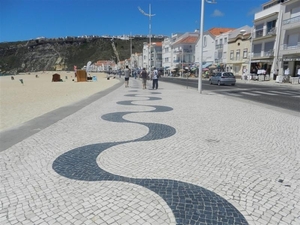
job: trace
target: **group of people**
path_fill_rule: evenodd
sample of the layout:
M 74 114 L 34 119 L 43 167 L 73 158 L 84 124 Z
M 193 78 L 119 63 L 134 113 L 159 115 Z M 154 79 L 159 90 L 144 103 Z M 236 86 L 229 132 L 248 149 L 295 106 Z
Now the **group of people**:
M 147 72 L 145 68 L 144 67 L 140 73 L 140 78 L 141 76 L 142 80 L 143 89 L 146 89 L 146 84 L 149 77 L 151 78 L 152 82 L 152 89 L 158 89 L 158 80 L 160 76 L 159 71 L 154 67 L 150 74 Z M 127 65 L 124 71 L 125 79 L 125 87 L 129 87 L 129 80 L 131 72 Z

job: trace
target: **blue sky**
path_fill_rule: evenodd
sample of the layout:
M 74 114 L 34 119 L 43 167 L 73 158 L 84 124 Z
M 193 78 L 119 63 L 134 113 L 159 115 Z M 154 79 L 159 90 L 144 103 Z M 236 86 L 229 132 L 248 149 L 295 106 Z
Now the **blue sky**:
M 105 35 L 142 34 L 147 35 L 149 32 L 149 18 L 141 13 L 138 9 L 138 6 L 147 13 L 149 13 L 149 4 L 151 4 L 151 12 L 156 15 L 151 18 L 152 30 L 152 34 L 160 34 L 169 36 L 173 33 L 177 33 L 192 32 L 200 27 L 201 0 L 91 0 L 0 0 L 0 42 L 4 42 L 28 40 L 43 36 L 43 37 L 52 38 L 70 36 L 93 35 Z M 211 4 L 205 3 L 204 24 L 204 31 L 214 27 L 220 27 L 237 28 L 247 25 L 252 26 L 254 17 L 254 13 L 260 11 L 262 4 L 269 1 L 265 0 L 216 0 L 218 4 Z

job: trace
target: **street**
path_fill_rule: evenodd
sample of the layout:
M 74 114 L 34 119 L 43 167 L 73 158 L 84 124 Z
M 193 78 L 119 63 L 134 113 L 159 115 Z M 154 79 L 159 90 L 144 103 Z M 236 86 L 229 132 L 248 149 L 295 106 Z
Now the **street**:
M 272 83 L 268 84 L 261 84 L 256 80 L 257 84 L 253 82 L 245 83 L 237 81 L 236 86 L 226 86 L 210 85 L 208 79 L 202 79 L 202 90 L 233 97 L 240 98 L 256 102 L 298 112 L 300 112 L 300 85 L 281 85 Z M 193 88 L 198 88 L 198 79 L 188 79 L 169 77 L 161 77 L 160 80 L 165 82 L 169 82 Z

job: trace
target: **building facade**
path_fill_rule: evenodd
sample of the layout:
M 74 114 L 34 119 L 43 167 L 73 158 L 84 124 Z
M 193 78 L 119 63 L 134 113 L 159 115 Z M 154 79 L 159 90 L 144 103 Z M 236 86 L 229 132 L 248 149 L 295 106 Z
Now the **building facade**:
M 262 74 L 269 75 L 272 80 L 274 77 L 274 72 L 276 65 L 276 61 L 274 64 L 274 59 L 276 60 L 278 52 L 277 50 L 279 45 L 281 17 L 280 18 L 281 10 L 281 5 L 279 1 L 274 0 L 264 4 L 262 11 L 255 14 L 254 19 L 254 28 L 252 36 L 252 50 L 250 72 L 253 74 Z
M 233 74 L 237 76 L 241 76 L 243 79 L 246 76 L 249 68 L 250 60 L 251 36 L 251 32 L 252 28 L 248 26 L 244 26 L 242 27 L 237 29 L 230 32 L 228 38 L 227 49 L 226 47 L 227 54 L 226 58 L 227 59 L 222 62 L 226 64 L 226 71 L 232 72 Z
M 294 77 L 300 76 L 300 0 L 290 0 L 282 3 L 282 21 L 280 31 L 281 36 L 278 50 L 278 57 L 274 60 L 276 64 L 278 70 L 278 74 L 287 75 Z
M 222 58 L 226 57 L 226 54 L 227 50 L 228 32 L 234 30 L 233 28 L 220 28 L 214 27 L 216 28 L 212 28 L 207 31 L 203 33 L 203 48 L 202 53 L 203 51 L 202 64 L 202 69 L 209 68 L 212 64 L 216 64 L 216 69 L 218 65 L 223 67 L 224 65 L 223 61 L 227 60 Z M 196 63 L 199 64 L 199 62 L 200 50 L 198 46 L 200 46 L 200 40 L 198 39 L 195 59 L 196 57 Z M 225 51 L 225 55 L 224 57 L 224 53 Z
M 173 66 L 174 66 L 180 70 L 182 75 L 183 70 L 189 69 L 192 64 L 194 64 L 195 60 L 195 48 L 199 37 L 199 33 L 185 33 L 172 44 L 173 60 Z

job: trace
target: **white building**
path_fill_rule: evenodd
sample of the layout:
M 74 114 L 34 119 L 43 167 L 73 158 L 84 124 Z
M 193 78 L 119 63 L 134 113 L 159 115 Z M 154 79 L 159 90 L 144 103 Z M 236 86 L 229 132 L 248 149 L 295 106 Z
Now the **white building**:
M 230 31 L 234 29 L 230 28 L 211 28 L 211 29 L 203 33 L 203 50 L 202 67 L 203 69 L 208 67 L 212 65 L 214 63 L 219 64 L 223 61 L 224 49 L 224 42 L 228 43 L 227 42 L 228 38 L 228 34 L 224 35 L 222 35 Z M 195 57 L 195 61 L 198 65 L 199 63 L 199 59 L 200 53 L 199 44 L 199 38 L 198 40 L 195 53 L 196 53 Z M 225 52 L 226 54 L 226 49 Z
M 175 68 L 175 64 L 173 60 L 173 43 L 183 34 L 177 33 L 179 34 L 172 34 L 171 37 L 164 38 L 164 40 L 162 43 L 162 67 L 166 70 L 173 70 L 171 69 Z
M 186 69 L 189 69 L 192 64 L 194 64 L 195 60 L 195 50 L 196 44 L 199 38 L 199 33 L 192 33 L 186 32 L 188 33 L 183 34 L 172 43 L 172 54 L 173 58 L 172 59 L 173 64 L 172 66 L 182 70 L 181 72 Z
M 274 59 L 274 65 L 275 63 L 274 69 L 279 70 L 279 75 L 289 75 L 293 77 L 300 75 L 300 0 L 291 0 L 289 1 L 285 1 L 282 5 L 281 13 L 282 15 L 282 20 L 280 28 L 280 37 L 279 48 L 277 49 L 276 56 Z M 286 73 L 289 72 L 289 74 Z
M 263 4 L 263 10 L 255 14 L 254 19 L 254 28 L 252 36 L 253 37 L 252 42 L 251 68 L 250 69 L 252 74 L 257 74 L 263 73 L 270 76 L 271 80 L 273 77 L 273 73 L 275 69 L 276 65 L 276 59 L 278 56 L 278 50 L 280 37 L 280 33 L 281 15 L 280 17 L 282 7 L 280 1 L 276 0 L 273 0 Z
M 163 67 L 162 66 L 162 42 L 152 42 L 150 47 L 149 43 L 145 42 L 144 41 L 143 48 L 143 60 L 142 67 L 147 69 L 146 70 L 148 71 L 154 67 L 159 68 Z

